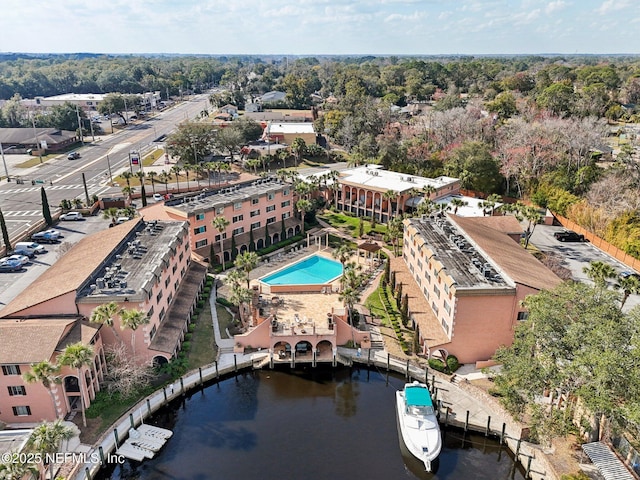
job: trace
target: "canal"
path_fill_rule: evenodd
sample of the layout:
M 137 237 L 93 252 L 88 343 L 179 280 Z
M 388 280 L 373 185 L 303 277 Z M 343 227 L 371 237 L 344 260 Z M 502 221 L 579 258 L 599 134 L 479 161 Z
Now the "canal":
M 434 473 L 426 473 L 421 463 L 408 453 L 399 439 L 395 408 L 395 391 L 402 388 L 404 381 L 401 377 L 363 368 L 343 369 L 318 368 L 306 370 L 270 370 L 248 371 L 205 387 L 155 414 L 152 423 L 173 430 L 175 434 L 156 457 L 143 463 L 131 462 L 119 467 L 103 470 L 98 477 L 127 480 L 178 479 L 270 480 L 371 479 L 523 479 L 522 470 L 516 467 L 506 447 L 500 447 L 497 441 L 451 429 L 444 431 L 444 446 Z

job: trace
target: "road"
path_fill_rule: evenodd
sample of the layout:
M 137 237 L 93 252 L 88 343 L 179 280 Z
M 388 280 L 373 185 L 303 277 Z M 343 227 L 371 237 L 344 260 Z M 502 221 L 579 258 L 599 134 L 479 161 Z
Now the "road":
M 14 241 L 23 232 L 42 219 L 42 207 L 40 189 L 44 186 L 52 212 L 56 210 L 62 199 L 85 198 L 82 175 L 84 174 L 89 195 L 102 195 L 106 193 L 121 193 L 120 187 L 109 187 L 109 168 L 113 176 L 129 167 L 129 152 L 142 150 L 153 144 L 154 140 L 175 130 L 177 124 L 189 119 L 193 119 L 203 110 L 207 108 L 208 94 L 201 94 L 158 114 L 154 117 L 135 125 L 130 126 L 112 135 L 105 135 L 100 142 L 88 143 L 75 149 L 82 155 L 80 159 L 68 161 L 66 154 L 46 162 L 24 175 L 17 169 L 12 170 L 11 175 L 21 175 L 25 181 L 24 185 L 3 181 L 0 185 L 0 206 L 5 217 L 11 240 Z M 43 181 L 43 184 L 31 185 L 31 180 Z

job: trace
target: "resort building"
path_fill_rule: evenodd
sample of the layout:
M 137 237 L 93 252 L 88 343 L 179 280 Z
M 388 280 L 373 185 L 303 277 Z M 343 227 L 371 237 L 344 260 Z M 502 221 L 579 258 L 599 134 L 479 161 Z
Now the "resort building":
M 387 222 L 389 218 L 406 212 L 413 211 L 424 197 L 435 201 L 448 195 L 458 194 L 460 187 L 459 179 L 443 176 L 434 179 L 384 170 L 380 165 L 367 165 L 341 171 L 338 180 L 340 187 L 337 200 L 337 209 L 349 212 L 357 216 L 375 217 L 380 222 Z
M 525 297 L 560 284 L 562 280 L 514 241 L 517 220 L 512 217 L 463 217 L 439 214 L 404 220 L 403 261 L 396 261 L 392 266 L 397 272 L 397 282 L 403 282 L 403 292 L 408 293 L 410 316 L 414 327 L 418 327 L 420 340 L 424 354 L 431 355 L 439 351 L 456 355 L 461 363 L 469 363 L 489 361 L 499 346 L 512 344 L 516 322 L 526 319 L 527 313 L 520 304 Z
M 206 267 L 192 261 L 186 222 L 146 222 L 136 219 L 84 238 L 13 300 L 0 311 L 0 319 L 19 321 L 38 318 L 41 323 L 61 317 L 82 317 L 88 320 L 96 307 L 114 301 L 121 309 L 142 311 L 148 321 L 134 328 L 122 328 L 120 315 L 113 316 L 113 328 L 103 328 L 100 333 L 106 345 L 123 344 L 138 363 L 165 363 L 179 352 L 190 317 L 204 282 Z
M 57 418 L 64 418 L 70 411 L 80 408 L 80 395 L 83 395 L 85 407 L 93 400 L 106 371 L 104 350 L 101 335 L 101 325 L 92 325 L 77 316 L 60 317 L 54 318 L 36 318 L 16 320 L 0 319 L 0 422 L 8 425 L 17 424 L 36 424 L 44 420 L 52 421 Z M 93 349 L 93 358 L 90 365 L 82 367 L 79 380 L 77 369 L 64 366 L 59 373 L 61 384 L 52 383 L 50 392 L 41 382 L 27 383 L 22 376 L 31 371 L 31 365 L 46 360 L 55 364 L 65 347 L 79 342 Z
M 295 138 L 302 138 L 307 145 L 316 144 L 317 135 L 315 131 L 313 123 L 309 122 L 273 122 L 269 121 L 263 133 L 263 139 L 271 143 L 284 143 L 290 146 Z
M 210 258 L 213 249 L 213 263 L 220 263 L 221 246 L 220 241 L 222 235 L 222 253 L 225 262 L 232 260 L 232 250 L 241 253 L 248 250 L 258 250 L 300 233 L 302 222 L 294 216 L 295 197 L 292 185 L 272 177 L 268 177 L 190 196 L 165 202 L 164 213 L 171 219 L 189 222 L 191 249 L 204 258 Z M 217 217 L 224 217 L 230 223 L 222 233 L 213 226 L 213 220 Z

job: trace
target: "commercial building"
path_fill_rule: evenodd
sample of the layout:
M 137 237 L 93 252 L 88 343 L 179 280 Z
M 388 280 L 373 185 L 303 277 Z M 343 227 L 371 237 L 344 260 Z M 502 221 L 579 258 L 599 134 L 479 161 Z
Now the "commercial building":
M 179 352 L 190 317 L 204 282 L 206 267 L 191 261 L 191 251 L 188 239 L 188 231 L 186 222 L 146 222 L 136 219 L 84 238 L 13 300 L 0 311 L 0 319 L 19 321 L 37 319 L 45 326 L 50 319 L 73 317 L 90 318 L 94 308 L 113 301 L 122 309 L 142 311 L 148 321 L 136 329 L 122 328 L 120 315 L 113 316 L 113 328 L 103 328 L 100 333 L 106 345 L 123 344 L 138 363 L 165 363 Z
M 399 269 L 398 281 L 403 282 L 403 291 L 409 295 L 410 318 L 418 329 L 423 353 L 430 355 L 440 350 L 457 356 L 460 362 L 469 363 L 489 361 L 499 346 L 512 344 L 516 323 L 528 317 L 520 302 L 527 296 L 560 284 L 562 280 L 520 246 L 512 237 L 514 228 L 505 217 L 498 223 L 491 217 L 468 218 L 442 214 L 404 220 L 403 255 L 404 266 L 395 264 L 394 269 Z
M 165 202 L 165 213 L 170 218 L 189 222 L 191 249 L 205 258 L 210 258 L 212 246 L 214 255 L 213 262 L 220 262 L 220 240 L 222 235 L 222 251 L 225 262 L 231 260 L 233 247 L 239 253 L 249 250 L 260 249 L 301 233 L 301 221 L 294 216 L 295 197 L 292 185 L 271 177 L 238 184 L 228 187 Z M 213 220 L 220 216 L 225 217 L 230 223 L 222 233 L 213 226 Z

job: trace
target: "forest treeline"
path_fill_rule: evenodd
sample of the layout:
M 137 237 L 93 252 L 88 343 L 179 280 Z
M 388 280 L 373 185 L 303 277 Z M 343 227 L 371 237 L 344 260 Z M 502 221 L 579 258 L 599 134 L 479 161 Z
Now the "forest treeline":
M 21 121 L 15 107 L 17 99 L 65 93 L 109 93 L 136 94 L 148 91 L 160 91 L 163 97 L 202 92 L 216 85 L 224 88 L 209 97 L 213 106 L 231 103 L 241 109 L 256 96 L 275 89 L 287 93 L 280 107 L 317 109 L 316 131 L 326 137 L 332 145 L 346 150 L 352 163 L 375 162 L 393 170 L 428 176 L 447 175 L 459 177 L 464 188 L 525 198 L 570 218 L 630 254 L 640 258 L 640 171 L 637 159 L 637 136 L 627 133 L 618 143 L 619 152 L 611 158 L 608 137 L 615 122 L 638 122 L 640 111 L 640 57 L 552 56 L 425 58 L 395 57 L 325 57 L 281 58 L 235 57 L 49 56 L 38 58 L 17 58 L 0 61 L 0 99 L 13 99 L 0 112 L 0 127 Z M 401 109 L 409 104 L 411 113 Z

